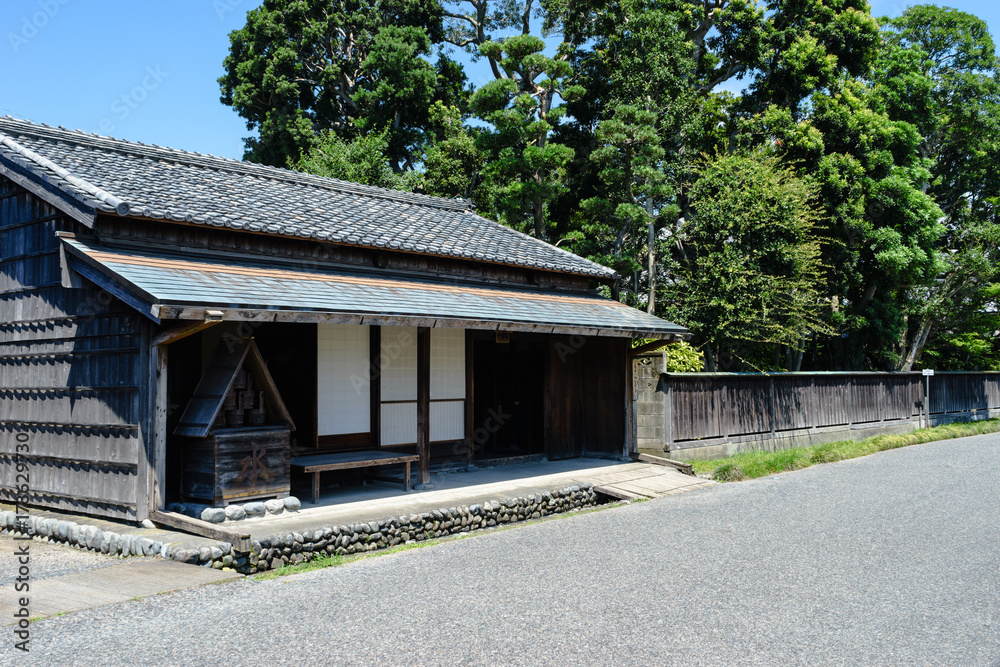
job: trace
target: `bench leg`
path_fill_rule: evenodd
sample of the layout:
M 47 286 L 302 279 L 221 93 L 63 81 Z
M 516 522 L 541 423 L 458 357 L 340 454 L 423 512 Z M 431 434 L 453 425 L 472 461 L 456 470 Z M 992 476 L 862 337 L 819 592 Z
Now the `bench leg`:
M 320 471 L 315 471 L 313 479 L 313 503 L 318 505 L 318 500 L 320 492 Z
M 405 464 L 404 484 L 404 488 L 406 492 L 410 491 L 411 483 L 410 477 L 411 473 L 411 466 L 410 462 L 406 462 Z

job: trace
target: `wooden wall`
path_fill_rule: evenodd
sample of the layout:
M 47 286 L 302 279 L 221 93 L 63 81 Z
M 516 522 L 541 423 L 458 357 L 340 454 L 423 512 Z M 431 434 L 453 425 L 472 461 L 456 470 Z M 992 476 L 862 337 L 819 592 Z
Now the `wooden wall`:
M 96 288 L 70 289 L 62 288 L 56 231 L 86 231 L 77 222 L 0 176 L 0 434 L 0 500 L 14 500 L 16 435 L 28 435 L 30 499 L 33 505 L 134 520 L 145 504 L 144 469 L 143 421 L 147 412 L 144 405 L 149 327 L 142 316 Z
M 665 404 L 664 444 L 672 450 L 706 446 L 718 442 L 739 442 L 743 440 L 786 436 L 802 433 L 877 427 L 916 420 L 922 409 L 922 386 L 919 374 L 857 373 L 786 373 L 766 375 L 746 374 L 668 374 L 661 377 L 660 386 Z
M 548 336 L 549 344 L 544 396 L 544 424 L 546 448 L 549 457 L 555 459 L 594 454 L 623 454 L 625 449 L 625 410 L 627 358 L 630 342 L 626 339 L 571 336 Z

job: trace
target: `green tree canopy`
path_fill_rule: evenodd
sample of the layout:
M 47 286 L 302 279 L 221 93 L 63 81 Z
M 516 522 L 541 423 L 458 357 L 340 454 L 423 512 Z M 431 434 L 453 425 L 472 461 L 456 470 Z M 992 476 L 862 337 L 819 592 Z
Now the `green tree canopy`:
M 796 175 L 791 168 L 781 165 L 778 159 L 758 150 L 744 154 L 724 154 L 704 160 L 690 193 L 692 216 L 679 228 L 679 254 L 675 257 L 673 270 L 674 282 L 665 288 L 667 311 L 692 329 L 697 344 L 704 346 L 707 369 L 711 371 L 736 368 L 747 365 L 746 345 L 766 343 L 798 347 L 809 332 L 827 330 L 822 318 L 821 270 L 819 242 L 812 233 L 819 211 L 815 204 L 816 188 Z
M 429 60 L 431 45 L 442 36 L 442 8 L 436 0 L 267 0 L 259 7 L 248 12 L 246 25 L 230 35 L 230 51 L 224 62 L 225 74 L 219 79 L 223 103 L 232 106 L 257 136 L 246 139 L 246 159 L 283 166 L 295 160 L 315 142 L 318 133 L 329 130 L 348 140 L 366 132 L 387 130 L 387 151 L 393 170 L 400 171 L 414 164 L 429 123 L 429 108 L 434 99 L 463 106 L 465 79 L 461 67 L 442 54 L 434 66 Z

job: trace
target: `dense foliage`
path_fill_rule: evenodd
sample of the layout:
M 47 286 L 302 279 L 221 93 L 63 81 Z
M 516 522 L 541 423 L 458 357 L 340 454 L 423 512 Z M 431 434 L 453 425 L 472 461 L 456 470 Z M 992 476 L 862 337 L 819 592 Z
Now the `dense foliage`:
M 872 17 L 866 0 L 265 0 L 233 34 L 221 81 L 222 99 L 248 121 L 247 158 L 369 184 L 472 200 L 483 215 L 603 263 L 621 275 L 609 295 L 689 327 L 706 369 L 721 370 L 945 369 L 1000 369 L 997 308 L 1000 235 L 1000 80 L 994 42 L 984 22 L 964 12 L 930 5 L 913 6 L 894 19 Z M 477 69 L 471 86 L 465 69 Z

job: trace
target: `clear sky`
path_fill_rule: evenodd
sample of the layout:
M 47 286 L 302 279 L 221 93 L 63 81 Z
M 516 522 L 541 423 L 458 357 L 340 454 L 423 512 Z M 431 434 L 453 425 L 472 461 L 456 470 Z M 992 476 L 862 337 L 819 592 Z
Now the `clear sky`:
M 248 134 L 243 120 L 219 101 L 218 77 L 222 74 L 222 61 L 228 52 L 228 34 L 244 24 L 246 10 L 260 4 L 259 0 L 0 0 L 0 113 L 33 120 L 133 140 L 236 158 L 242 158 L 242 138 Z M 975 14 L 985 20 L 1000 43 L 1000 3 L 990 0 L 952 0 L 943 4 Z M 875 16 L 898 16 L 910 3 L 876 0 L 871 5 Z M 472 81 L 482 78 L 470 71 Z

